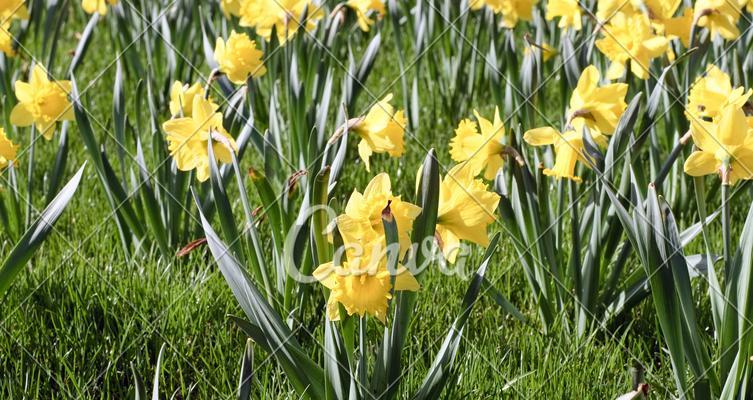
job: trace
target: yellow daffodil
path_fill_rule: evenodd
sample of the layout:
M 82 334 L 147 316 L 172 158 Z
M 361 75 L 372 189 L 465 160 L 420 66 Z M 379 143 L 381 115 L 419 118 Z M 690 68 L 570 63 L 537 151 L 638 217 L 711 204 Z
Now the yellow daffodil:
M 321 7 L 311 0 L 243 0 L 240 6 L 240 25 L 246 27 L 253 27 L 258 35 L 270 40 L 273 26 L 280 43 L 283 44 L 294 35 L 303 23 L 302 18 L 304 10 L 306 10 L 306 20 L 304 28 L 308 31 L 313 30 L 318 20 L 322 18 L 324 14 Z
M 736 39 L 740 34 L 737 24 L 740 17 L 740 11 L 737 4 L 729 0 L 699 0 L 695 2 L 694 11 L 694 17 L 698 19 L 697 26 L 707 28 L 712 35 L 719 35 L 725 39 L 730 40 Z
M 619 13 L 612 18 L 604 28 L 604 36 L 596 42 L 597 48 L 609 58 L 611 62 L 607 75 L 607 79 L 618 79 L 624 75 L 627 63 L 629 60 L 632 73 L 640 79 L 646 79 L 649 75 L 649 68 L 651 59 L 661 56 L 667 48 L 668 42 L 666 37 L 654 35 L 648 17 L 644 14 L 636 14 L 629 16 Z
M 551 127 L 545 127 L 528 130 L 524 135 L 524 140 L 531 145 L 535 146 L 554 145 L 556 156 L 554 168 L 542 171 L 546 175 L 570 179 L 580 183 L 581 178 L 575 175 L 576 162 L 580 161 L 589 167 L 583 155 L 583 135 L 586 129 L 597 144 L 603 146 L 607 145 L 607 137 L 613 133 L 621 116 L 624 112 L 627 106 L 624 99 L 627 93 L 628 85 L 623 83 L 608 84 L 599 88 L 600 73 L 592 64 L 582 72 L 577 85 L 570 99 L 567 125 L 562 133 Z
M 236 84 L 245 84 L 249 76 L 256 78 L 266 73 L 266 69 L 262 61 L 263 52 L 256 47 L 256 43 L 252 40 L 244 33 L 238 33 L 232 31 L 226 43 L 221 37 L 217 39 L 215 50 L 215 58 L 219 66 L 220 71 L 226 74 L 229 80 Z
M 346 4 L 356 12 L 358 24 L 362 31 L 367 32 L 370 30 L 370 26 L 374 23 L 369 17 L 369 13 L 373 12 L 380 19 L 385 15 L 385 3 L 381 0 L 348 0 Z
M 517 24 L 519 20 L 528 21 L 532 20 L 533 9 L 539 0 L 469 0 L 469 5 L 471 10 L 478 10 L 487 5 L 495 14 L 502 14 L 502 25 L 507 28 L 514 28 Z
M 483 171 L 485 179 L 492 180 L 496 175 L 498 170 L 502 167 L 504 146 L 503 140 L 505 133 L 505 129 L 497 108 L 495 108 L 494 123 L 480 116 L 478 112 L 473 111 L 478 123 L 465 119 L 461 121 L 455 132 L 455 136 L 450 143 L 450 153 L 453 161 L 467 163 L 476 176 Z
M 346 205 L 345 213 L 337 218 L 338 227 L 343 236 L 348 235 L 355 237 L 384 237 L 384 229 L 382 221 L 382 211 L 388 204 L 396 221 L 401 254 L 405 254 L 411 245 L 410 234 L 415 218 L 421 213 L 421 208 L 413 204 L 401 200 L 400 196 L 392 195 L 390 177 L 385 173 L 381 173 L 372 179 L 362 194 L 356 190 L 351 195 Z
M 524 51 L 524 55 L 527 56 L 533 53 L 541 53 L 543 63 L 546 62 L 558 54 L 557 50 L 551 46 L 547 43 L 544 42 L 540 44 L 530 44 L 525 47 Z
M 9 165 L 8 164 L 16 159 L 17 154 L 18 146 L 8 139 L 4 129 L 0 127 L 0 171 Z
M 34 124 L 38 130 L 47 140 L 51 140 L 56 122 L 74 119 L 73 107 L 67 97 L 71 90 L 71 81 L 49 81 L 47 71 L 38 63 L 32 70 L 29 82 L 15 81 L 15 93 L 18 103 L 13 109 L 10 116 L 10 120 L 13 125 L 24 127 Z
M 233 16 L 240 16 L 241 7 L 243 0 L 220 0 L 220 6 L 222 10 L 226 17 Z
M 529 144 L 535 146 L 554 145 L 555 153 L 555 165 L 550 169 L 544 169 L 543 173 L 548 176 L 571 179 L 576 182 L 581 182 L 581 178 L 575 175 L 576 160 L 588 165 L 583 156 L 583 139 L 582 134 L 575 130 L 571 130 L 561 133 L 550 127 L 530 129 L 524 135 L 524 140 Z
M 96 12 L 103 16 L 107 14 L 108 8 L 108 4 L 113 5 L 117 4 L 118 0 L 82 0 L 82 7 L 86 13 L 92 14 Z
M 461 240 L 466 240 L 487 247 L 490 241 L 487 232 L 488 225 L 495 221 L 495 211 L 500 198 L 496 193 L 488 191 L 488 187 L 481 179 L 476 179 L 470 168 L 465 164 L 459 164 L 450 170 L 440 184 L 440 192 L 436 230 L 441 242 L 440 246 L 446 259 L 451 263 L 455 262 Z
M 579 31 L 582 27 L 582 15 L 578 0 L 550 0 L 547 4 L 545 19 L 551 21 L 558 17 L 560 18 L 558 25 L 558 27 L 565 29 L 571 28 L 576 31 Z
M 205 91 L 203 87 L 199 82 L 191 86 L 177 81 L 171 87 L 169 107 L 172 116 L 191 116 L 193 108 L 193 101 L 195 97 L 205 97 Z M 216 110 L 218 106 L 214 105 Z
M 670 39 L 679 38 L 682 44 L 687 48 L 690 44 L 690 36 L 693 20 L 693 11 L 691 8 L 687 8 L 680 16 L 669 18 L 662 21 L 663 29 L 664 27 L 664 34 Z
M 365 117 L 353 127 L 353 131 L 361 138 L 358 148 L 359 155 L 366 167 L 367 171 L 371 170 L 369 161 L 370 157 L 373 153 L 387 153 L 393 157 L 400 157 L 404 151 L 403 138 L 404 140 L 404 129 L 406 122 L 403 110 L 395 111 L 393 107 L 389 104 L 392 98 L 392 94 L 388 94 L 385 98 L 373 106 Z
M 25 20 L 29 18 L 29 13 L 28 9 L 25 4 L 25 0 L 0 0 L 0 15 L 4 20 L 16 18 Z
M 332 261 L 321 265 L 314 271 L 313 276 L 324 286 L 330 290 L 327 308 L 327 313 L 330 320 L 335 321 L 340 320 L 339 304 L 343 305 L 348 315 L 357 315 L 362 316 L 370 315 L 385 323 L 388 303 L 392 296 L 393 287 L 391 281 L 394 274 L 394 291 L 417 291 L 421 287 L 412 274 L 399 264 L 396 271 L 389 271 L 384 250 L 384 238 L 376 236 L 356 238 L 344 234 L 343 238 L 346 249 L 358 248 L 358 251 L 346 251 L 346 258 L 338 267 Z M 338 227 L 342 230 L 338 221 Z
M 742 109 L 732 104 L 727 104 L 720 111 L 716 122 L 697 120 L 691 121 L 691 132 L 694 143 L 698 149 L 691 154 L 685 162 L 684 169 L 687 174 L 693 176 L 702 176 L 717 173 L 721 175 L 724 184 L 734 184 L 738 180 L 745 180 L 753 178 L 753 131 Z
M 527 21 L 531 21 L 532 19 L 533 8 L 538 1 L 539 0 L 492 0 L 496 3 L 493 7 L 496 13 L 502 13 L 502 24 L 504 27 L 512 29 L 516 26 L 519 20 Z
M 625 99 L 629 85 L 622 83 L 609 84 L 599 87 L 600 75 L 598 69 L 592 65 L 583 70 L 570 100 L 568 122 L 580 132 L 583 126 L 588 127 L 594 137 L 598 142 L 600 135 L 611 135 L 614 131 L 619 120 L 627 105 Z
M 714 65 L 709 65 L 706 70 L 705 76 L 696 79 L 688 96 L 688 104 L 686 108 L 686 113 L 690 121 L 705 119 L 715 119 L 722 108 L 729 104 L 731 104 L 740 109 L 748 100 L 753 92 L 753 90 L 746 90 L 742 87 L 734 88 L 732 86 L 730 77 Z
M 616 15 L 621 13 L 627 16 L 631 16 L 639 12 L 639 9 L 634 5 L 632 1 L 616 0 L 597 0 L 597 7 L 596 16 L 598 21 L 602 23 L 607 23 Z
M 0 49 L 6 56 L 10 57 L 14 57 L 16 54 L 13 44 L 14 44 L 14 39 L 13 35 L 9 31 L 11 23 L 7 21 L 0 26 Z
M 222 124 L 223 120 L 222 114 L 216 111 L 216 105 L 201 96 L 194 96 L 191 116 L 169 120 L 162 125 L 167 135 L 168 148 L 179 170 L 186 171 L 196 170 L 198 180 L 204 183 L 209 177 L 209 165 L 208 142 L 212 141 L 213 151 L 218 162 L 227 163 L 233 162 L 231 151 L 238 150 L 233 138 L 227 133 Z

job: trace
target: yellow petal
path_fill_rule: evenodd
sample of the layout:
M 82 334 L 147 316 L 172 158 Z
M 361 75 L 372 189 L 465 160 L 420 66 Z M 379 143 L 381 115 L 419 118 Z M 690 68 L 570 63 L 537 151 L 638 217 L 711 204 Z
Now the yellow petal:
M 24 127 L 32 125 L 34 121 L 33 115 L 28 111 L 25 104 L 17 104 L 13 109 L 10 116 L 10 120 L 12 124 L 20 127 Z
M 394 291 L 417 291 L 420 289 L 420 285 L 413 275 L 405 268 L 398 269 L 398 273 L 395 277 L 395 284 Z
M 363 195 L 366 197 L 371 197 L 377 195 L 383 194 L 387 194 L 391 193 L 391 184 L 389 175 L 385 173 L 380 173 L 371 180 L 364 191 Z
M 543 127 L 539 128 L 536 128 L 526 131 L 524 135 L 524 140 L 529 144 L 533 146 L 552 145 L 559 136 L 559 132 L 555 129 L 550 127 Z
M 313 277 L 323 285 L 329 289 L 333 289 L 337 283 L 336 276 L 336 272 L 332 262 L 328 262 L 319 266 L 313 273 Z
M 685 173 L 691 176 L 702 176 L 717 173 L 721 164 L 714 156 L 715 155 L 702 151 L 695 151 L 689 156 L 684 165 Z

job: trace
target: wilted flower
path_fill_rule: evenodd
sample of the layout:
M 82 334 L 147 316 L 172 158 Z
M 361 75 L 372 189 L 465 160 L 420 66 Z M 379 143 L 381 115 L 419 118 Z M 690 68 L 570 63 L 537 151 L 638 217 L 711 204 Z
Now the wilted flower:
M 347 203 L 344 214 L 337 218 L 338 227 L 343 236 L 348 235 L 355 237 L 368 237 L 375 236 L 384 237 L 384 229 L 381 216 L 384 208 L 389 204 L 392 214 L 396 220 L 401 254 L 407 252 L 411 245 L 410 234 L 415 218 L 421 213 L 421 208 L 413 204 L 401 200 L 400 196 L 392 195 L 390 177 L 385 173 L 381 173 L 372 179 L 362 194 L 355 189 L 351 195 Z
M 29 18 L 29 14 L 28 9 L 25 4 L 25 0 L 0 0 L 0 15 L 4 20 L 16 18 L 25 20 Z
M 531 54 L 533 52 L 540 52 L 542 57 L 542 62 L 547 62 L 559 52 L 547 43 L 544 42 L 540 44 L 530 44 L 525 47 L 524 54 L 525 55 Z
M 729 104 L 733 105 L 738 108 L 742 107 L 753 93 L 753 90 L 746 90 L 742 87 L 734 88 L 732 86 L 730 77 L 714 65 L 708 65 L 706 71 L 705 76 L 697 78 L 693 85 L 688 98 L 688 104 L 686 108 L 686 113 L 689 120 L 712 119 L 716 118 L 722 108 Z
M 629 85 L 622 83 L 609 84 L 599 87 L 600 74 L 597 68 L 591 65 L 582 72 L 569 103 L 569 124 L 580 131 L 584 125 L 588 127 L 596 140 L 601 134 L 611 135 L 614 131 L 619 120 L 627 105 L 625 99 Z
M 24 127 L 34 124 L 38 130 L 47 140 L 51 140 L 56 122 L 75 119 L 73 109 L 67 97 L 72 87 L 70 81 L 49 81 L 47 71 L 38 63 L 32 70 L 29 82 L 15 81 L 15 93 L 18 103 L 11 112 L 10 120 L 13 125 Z
M 311 0 L 244 0 L 240 6 L 240 26 L 253 27 L 258 35 L 270 40 L 273 26 L 280 43 L 283 44 L 295 34 L 304 23 L 301 19 L 306 9 L 306 19 L 304 28 L 308 31 L 313 30 L 317 21 L 323 17 L 323 10 Z
M 190 171 L 196 169 L 198 181 L 205 182 L 209 177 L 209 163 L 208 142 L 212 141 L 213 151 L 218 162 L 227 163 L 233 162 L 231 151 L 238 150 L 233 138 L 227 133 L 222 124 L 223 120 L 222 114 L 216 111 L 216 105 L 201 96 L 194 96 L 191 116 L 169 120 L 163 124 L 163 128 L 167 134 L 168 147 L 178 169 L 182 171 Z
M 381 0 L 348 0 L 346 4 L 356 12 L 358 24 L 361 30 L 365 32 L 369 32 L 370 27 L 373 23 L 368 14 L 372 12 L 377 15 L 378 18 L 382 18 L 385 13 L 385 3 Z
M 113 5 L 117 4 L 118 0 L 82 0 L 82 7 L 86 13 L 92 14 L 96 12 L 103 16 L 107 14 L 108 9 L 107 5 Z
M 698 19 L 697 26 L 707 28 L 712 35 L 718 34 L 725 39 L 730 40 L 736 39 L 740 34 L 737 24 L 740 16 L 740 11 L 737 6 L 733 1 L 725 0 L 699 0 L 695 3 L 694 12 L 694 17 Z
M 524 140 L 529 144 L 535 146 L 554 145 L 555 153 L 555 165 L 550 169 L 544 169 L 543 173 L 548 176 L 571 179 L 576 182 L 581 182 L 581 178 L 575 175 L 576 161 L 580 161 L 588 166 L 582 154 L 583 150 L 583 141 L 582 134 L 573 129 L 560 134 L 556 129 L 549 127 L 542 127 L 529 130 L 524 135 Z
M 244 84 L 249 76 L 258 77 L 266 73 L 266 69 L 262 61 L 263 52 L 256 47 L 256 43 L 252 40 L 244 33 L 240 34 L 232 31 L 226 43 L 221 37 L 217 39 L 215 50 L 215 58 L 218 62 L 220 71 L 226 74 L 229 80 L 237 84 Z
M 343 235 L 343 239 L 346 250 L 346 260 L 342 261 L 341 265 L 335 266 L 332 261 L 321 265 L 314 271 L 313 276 L 324 286 L 330 290 L 327 306 L 327 313 L 330 320 L 335 321 L 340 320 L 339 303 L 344 307 L 348 315 L 357 315 L 362 316 L 370 315 L 385 323 L 388 303 L 392 296 L 392 280 L 394 275 L 394 291 L 417 291 L 421 287 L 412 274 L 399 264 L 397 270 L 391 272 L 388 268 L 383 236 L 353 237 L 347 233 L 351 231 L 346 228 Z M 341 222 L 337 223 L 342 233 Z
M 483 172 L 486 179 L 493 180 L 497 172 L 502 166 L 504 161 L 502 155 L 505 147 L 503 141 L 505 129 L 497 108 L 495 108 L 494 123 L 480 116 L 478 112 L 474 111 L 478 124 L 466 118 L 461 121 L 455 132 L 455 136 L 450 143 L 450 154 L 454 161 L 467 163 L 475 176 Z
M 691 120 L 691 132 L 694 143 L 698 149 L 691 154 L 685 162 L 684 169 L 687 174 L 693 176 L 702 176 L 717 173 L 721 175 L 724 184 L 732 184 L 741 179 L 745 180 L 753 178 L 753 130 L 742 109 L 733 104 L 727 104 L 720 111 L 717 121 Z
M 630 68 L 634 75 L 641 79 L 647 79 L 651 59 L 661 56 L 667 48 L 668 42 L 666 37 L 654 35 L 648 17 L 644 14 L 636 14 L 629 16 L 619 13 L 612 18 L 604 28 L 604 37 L 596 41 L 597 48 L 609 58 L 611 62 L 606 77 L 610 79 L 617 79 L 624 75 L 627 62 L 630 62 Z
M 191 116 L 193 108 L 193 101 L 195 97 L 205 97 L 205 90 L 199 82 L 191 86 L 177 81 L 171 87 L 169 107 L 172 116 Z M 214 104 L 215 109 L 218 107 Z
M 550 21 L 559 16 L 560 20 L 557 26 L 564 29 L 571 28 L 578 32 L 582 27 L 582 16 L 580 7 L 577 0 L 550 0 L 547 4 L 545 19 Z
M 0 127 L 0 170 L 8 166 L 8 164 L 16 159 L 17 154 L 18 146 L 8 139 L 4 129 Z
M 470 168 L 465 164 L 458 164 L 450 170 L 440 184 L 440 190 L 436 231 L 441 241 L 441 248 L 446 259 L 451 263 L 455 262 L 461 240 L 466 240 L 487 247 L 490 241 L 487 232 L 488 225 L 495 221 L 495 211 L 500 198 L 496 193 L 488 191 L 487 184 L 480 179 L 476 179 Z
M 361 139 L 358 148 L 359 155 L 369 172 L 370 168 L 369 158 L 374 153 L 387 153 L 393 157 L 398 157 L 402 155 L 404 150 L 403 142 L 404 136 L 404 127 L 406 123 L 404 113 L 402 110 L 395 111 L 393 107 L 389 104 L 392 98 L 392 94 L 388 94 L 385 98 L 373 106 L 363 120 L 356 124 L 352 129 Z

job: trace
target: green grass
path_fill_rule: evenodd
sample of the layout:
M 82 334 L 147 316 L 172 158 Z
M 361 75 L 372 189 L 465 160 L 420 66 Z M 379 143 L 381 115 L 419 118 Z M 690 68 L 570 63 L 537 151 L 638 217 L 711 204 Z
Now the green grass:
M 151 383 L 160 346 L 167 344 L 160 385 L 162 398 L 177 392 L 182 399 L 193 389 L 193 398 L 233 398 L 246 337 L 227 319 L 228 314 L 241 315 L 241 311 L 210 256 L 203 248 L 184 259 L 163 260 L 154 252 L 124 263 L 116 229 L 94 171 L 89 168 L 78 194 L 46 244 L 0 302 L 0 388 L 1 398 L 124 398 L 133 396 L 132 366 Z M 580 340 L 560 327 L 548 334 L 540 332 L 536 310 L 512 247 L 505 237 L 489 269 L 489 278 L 526 315 L 528 325 L 509 317 L 486 296 L 472 313 L 457 361 L 457 381 L 450 384 L 445 398 L 564 398 L 602 399 L 614 397 L 631 389 L 630 368 L 638 362 L 645 367 L 646 380 L 661 399 L 673 392 L 674 384 L 650 303 L 637 308 L 619 325 Z M 453 319 L 459 312 L 468 281 L 431 270 L 425 274 L 404 362 L 406 375 L 400 391 L 406 398 L 420 383 Z M 411 198 L 416 167 L 425 154 L 425 146 L 435 147 L 444 166 L 449 165 L 448 142 L 458 121 L 432 111 L 432 95 L 424 92 L 422 100 L 426 117 L 414 139 L 408 134 L 406 156 L 397 161 L 378 156 L 372 162 L 398 177 L 394 191 Z M 257 348 L 253 398 L 298 398 L 279 368 Z M 87 99 L 97 117 L 109 121 L 113 70 L 96 83 Z M 106 49 L 100 53 L 91 52 L 79 76 L 92 78 L 111 60 L 107 36 L 97 36 L 91 49 Z M 359 163 L 342 177 L 337 196 L 344 201 L 353 188 L 363 188 L 370 176 Z M 375 94 L 396 78 L 395 67 L 381 62 L 367 83 Z M 53 163 L 54 144 L 38 142 L 36 182 L 44 182 L 44 169 Z M 309 332 L 298 332 L 298 338 L 317 358 L 321 358 L 322 327 Z M 70 171 L 86 159 L 83 147 L 73 128 Z M 485 117 L 494 111 L 481 93 L 469 109 L 478 108 Z M 395 57 L 390 40 L 385 40 L 380 58 Z M 252 151 L 244 162 L 248 166 L 261 163 L 260 155 Z M 0 254 L 11 246 L 1 235 Z M 705 302 L 704 288 L 697 288 L 697 297 Z M 399 82 L 393 89 L 400 105 Z M 71 41 L 76 28 L 63 35 Z M 735 215 L 744 215 L 745 209 L 735 209 Z M 72 26 L 79 28 L 83 22 L 77 19 Z M 360 103 L 371 103 L 366 94 Z M 546 97 L 541 104 L 556 102 Z M 41 195 L 34 204 L 41 208 Z M 324 304 L 322 295 L 313 300 Z M 348 162 L 356 159 L 353 151 Z

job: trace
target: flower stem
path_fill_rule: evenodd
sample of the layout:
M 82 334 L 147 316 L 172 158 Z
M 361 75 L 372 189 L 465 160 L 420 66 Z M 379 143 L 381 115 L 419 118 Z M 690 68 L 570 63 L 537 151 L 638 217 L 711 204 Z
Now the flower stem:
M 731 253 L 730 249 L 731 245 L 730 238 L 730 218 L 729 195 L 730 184 L 729 179 L 729 165 L 725 162 L 722 167 L 721 174 L 722 183 L 721 188 L 722 225 L 723 243 L 723 251 L 725 270 L 725 276 L 729 277 L 731 272 Z
M 27 228 L 31 225 L 32 211 L 33 186 L 34 178 L 33 180 L 35 162 L 34 161 L 36 134 L 36 129 L 34 125 L 30 129 L 30 145 L 29 149 L 27 177 L 27 194 L 25 222 L 25 227 Z

